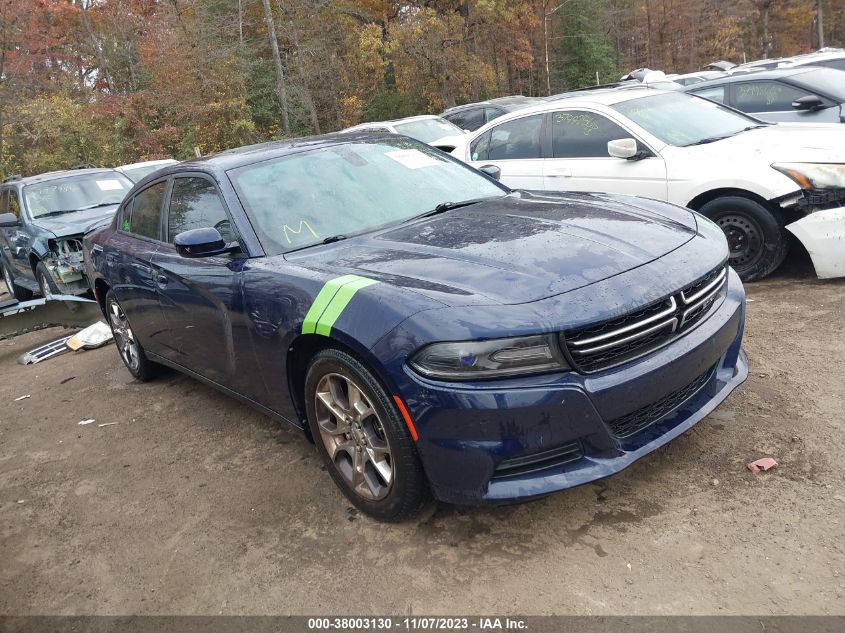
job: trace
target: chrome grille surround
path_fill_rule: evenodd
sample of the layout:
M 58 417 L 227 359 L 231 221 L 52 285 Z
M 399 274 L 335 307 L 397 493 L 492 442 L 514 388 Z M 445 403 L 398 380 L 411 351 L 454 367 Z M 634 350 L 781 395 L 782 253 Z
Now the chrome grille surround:
M 608 369 L 655 351 L 689 330 L 706 318 L 725 296 L 727 284 L 727 267 L 722 265 L 687 287 L 660 301 L 617 318 L 563 333 L 559 336 L 561 343 L 573 368 L 583 373 L 594 373 Z

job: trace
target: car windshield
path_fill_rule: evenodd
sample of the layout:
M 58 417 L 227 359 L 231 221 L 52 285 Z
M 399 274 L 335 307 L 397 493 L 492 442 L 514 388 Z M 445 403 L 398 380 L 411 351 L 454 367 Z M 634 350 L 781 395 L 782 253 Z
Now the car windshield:
M 432 119 L 424 119 L 394 124 L 394 127 L 398 134 L 402 134 L 426 143 L 430 143 L 447 136 L 461 135 L 465 132 L 445 119 L 437 118 Z
M 505 196 L 508 190 L 472 169 L 426 145 L 399 136 L 372 141 L 358 141 L 306 151 L 229 170 L 228 175 L 268 254 L 278 254 L 321 243 L 327 239 L 356 234 L 403 222 L 431 211 L 441 204 Z
M 624 115 L 665 143 L 676 146 L 686 146 L 733 136 L 749 128 L 764 124 L 758 120 L 739 113 L 721 105 L 705 99 L 678 93 L 646 96 L 618 103 L 612 106 L 615 110 Z
M 845 72 L 832 68 L 819 68 L 805 73 L 797 74 L 789 78 L 792 83 L 811 92 L 819 92 L 836 99 L 841 102 L 845 102 Z
M 30 215 L 35 218 L 118 204 L 122 201 L 125 195 L 132 187 L 133 183 L 121 173 L 114 171 L 75 175 L 63 178 L 25 186 L 24 196 Z

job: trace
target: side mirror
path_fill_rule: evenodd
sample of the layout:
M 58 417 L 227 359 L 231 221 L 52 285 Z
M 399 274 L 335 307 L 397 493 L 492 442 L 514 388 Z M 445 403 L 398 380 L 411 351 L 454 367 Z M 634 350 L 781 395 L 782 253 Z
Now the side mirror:
M 188 258 L 197 258 L 215 256 L 235 252 L 239 247 L 237 243 L 227 244 L 217 229 L 209 227 L 189 230 L 178 234 L 174 240 L 174 245 L 179 255 Z
M 792 102 L 792 108 L 801 111 L 812 111 L 820 109 L 824 107 L 824 103 L 821 98 L 816 95 L 806 95 Z
M 480 171 L 497 180 L 500 180 L 501 176 L 501 170 L 498 166 L 492 165 L 484 165 L 479 168 Z
M 636 140 L 632 138 L 626 138 L 622 139 L 612 140 L 608 142 L 608 154 L 612 157 L 623 159 L 631 159 L 636 157 L 638 153 L 638 149 Z
M 15 214 L 11 213 L 4 213 L 0 215 L 0 228 L 10 228 L 20 226 L 20 222 L 18 218 Z

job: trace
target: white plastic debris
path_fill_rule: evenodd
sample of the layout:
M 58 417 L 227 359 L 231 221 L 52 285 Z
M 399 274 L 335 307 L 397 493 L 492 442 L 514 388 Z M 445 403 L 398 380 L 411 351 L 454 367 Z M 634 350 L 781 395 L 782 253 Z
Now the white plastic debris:
M 111 329 L 105 322 L 99 321 L 82 330 L 68 339 L 66 343 L 69 349 L 76 351 L 82 348 L 87 349 L 94 349 L 103 346 L 113 339 L 113 335 Z
M 95 419 L 86 419 L 78 422 L 78 425 L 87 425 L 95 422 Z
M 14 399 L 15 402 L 21 401 L 25 399 L 27 399 L 31 397 L 31 395 L 27 394 Z
M 100 428 L 117 424 L 116 422 L 110 422 L 112 423 L 108 423 L 98 424 L 99 429 Z

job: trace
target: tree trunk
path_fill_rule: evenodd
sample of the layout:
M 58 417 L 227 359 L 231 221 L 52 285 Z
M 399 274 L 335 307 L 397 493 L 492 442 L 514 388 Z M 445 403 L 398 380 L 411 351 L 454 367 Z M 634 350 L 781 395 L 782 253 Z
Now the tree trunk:
M 290 133 L 290 128 L 287 97 L 284 73 L 278 43 L 275 25 L 269 0 L 262 0 L 266 25 L 271 48 L 276 77 L 276 90 L 281 109 L 282 128 L 286 135 Z
M 817 7 L 818 5 L 817 14 L 818 44 L 820 49 L 825 47 L 824 24 L 823 26 L 824 19 L 823 4 L 823 0 L 818 0 Z
M 90 39 L 98 60 L 98 65 L 102 72 L 108 88 L 111 93 L 115 92 L 114 84 L 111 75 L 109 71 L 103 51 L 99 41 L 94 31 L 88 12 L 87 3 L 90 0 L 81 0 L 80 4 L 82 15 L 82 20 L 87 33 Z

